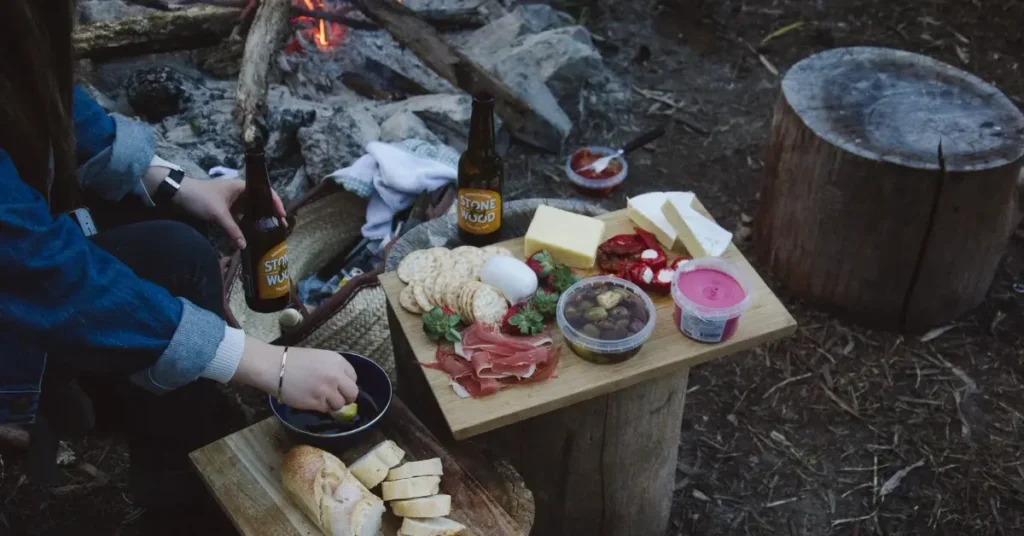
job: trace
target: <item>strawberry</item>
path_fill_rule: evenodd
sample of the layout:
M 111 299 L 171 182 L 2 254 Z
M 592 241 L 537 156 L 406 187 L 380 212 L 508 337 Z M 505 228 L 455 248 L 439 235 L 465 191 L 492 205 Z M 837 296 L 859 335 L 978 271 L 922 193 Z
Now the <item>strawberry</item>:
M 461 317 L 449 308 L 445 308 L 435 307 L 434 309 L 422 315 L 423 325 L 424 332 L 433 340 L 445 339 L 451 342 L 457 342 L 461 341 L 461 335 L 458 327 L 461 322 Z
M 501 325 L 501 331 L 513 335 L 534 335 L 544 330 L 543 320 L 543 316 L 532 307 L 528 301 L 524 304 L 518 304 L 509 308 L 502 320 Z
M 526 260 L 526 264 L 532 269 L 540 280 L 548 276 L 555 268 L 557 264 L 549 252 L 544 249 L 533 254 Z
M 555 315 L 560 294 L 557 292 L 549 292 L 542 289 L 539 289 L 530 301 L 530 304 L 547 319 L 553 318 Z

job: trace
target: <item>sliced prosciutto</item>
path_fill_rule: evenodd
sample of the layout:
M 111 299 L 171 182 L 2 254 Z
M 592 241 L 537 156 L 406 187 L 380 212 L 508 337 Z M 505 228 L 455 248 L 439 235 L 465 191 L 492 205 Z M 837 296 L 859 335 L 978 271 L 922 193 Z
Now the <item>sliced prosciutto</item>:
M 452 380 L 452 386 L 459 397 L 480 397 L 492 394 L 503 388 L 522 383 L 531 383 L 548 379 L 556 375 L 559 356 L 557 349 L 553 347 L 551 338 L 546 336 L 523 337 L 506 335 L 494 329 L 474 324 L 462 333 L 463 340 L 453 347 L 443 343 L 439 346 L 433 363 L 423 363 L 424 367 L 445 371 Z

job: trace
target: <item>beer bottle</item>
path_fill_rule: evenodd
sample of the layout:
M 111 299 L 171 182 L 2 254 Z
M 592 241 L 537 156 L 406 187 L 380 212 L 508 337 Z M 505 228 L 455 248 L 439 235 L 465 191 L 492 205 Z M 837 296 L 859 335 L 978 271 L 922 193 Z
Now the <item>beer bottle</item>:
M 494 98 L 489 95 L 475 95 L 473 100 L 471 122 L 467 149 L 461 157 L 458 172 L 458 221 L 462 242 L 476 247 L 491 244 L 501 239 L 503 208 L 502 192 L 504 175 L 504 163 L 495 150 Z
M 242 251 L 242 272 L 247 306 L 256 312 L 269 313 L 285 309 L 290 304 L 291 282 L 289 274 L 286 238 L 287 232 L 276 211 L 263 149 L 247 149 L 245 156 L 245 180 L 244 209 L 241 226 L 247 247 Z

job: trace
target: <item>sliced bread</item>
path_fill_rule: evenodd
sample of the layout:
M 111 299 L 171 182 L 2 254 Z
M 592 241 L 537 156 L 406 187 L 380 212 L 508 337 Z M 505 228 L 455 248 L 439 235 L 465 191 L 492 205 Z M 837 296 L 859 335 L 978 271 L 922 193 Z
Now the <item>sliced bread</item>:
M 390 470 L 386 478 L 387 481 L 393 481 L 406 479 L 423 476 L 429 476 L 434 475 L 439 476 L 443 475 L 443 469 L 440 457 L 431 459 L 406 463 Z
M 392 511 L 396 516 L 403 517 L 413 517 L 420 518 L 441 517 L 448 516 L 451 512 L 451 496 L 444 494 L 440 494 L 428 497 L 395 501 L 390 503 Z
M 467 527 L 457 522 L 447 518 L 442 517 L 434 518 L 414 518 L 408 517 L 403 519 L 403 523 L 398 533 L 399 536 L 463 536 L 468 534 Z
M 381 484 L 382 494 L 383 499 L 387 501 L 409 499 L 431 496 L 437 494 L 439 491 L 440 476 L 423 476 L 408 479 L 393 481 L 386 481 Z
M 373 448 L 349 467 L 350 471 L 368 488 L 373 488 L 379 485 L 386 477 L 390 469 L 398 465 L 406 453 L 391 440 L 386 440 Z

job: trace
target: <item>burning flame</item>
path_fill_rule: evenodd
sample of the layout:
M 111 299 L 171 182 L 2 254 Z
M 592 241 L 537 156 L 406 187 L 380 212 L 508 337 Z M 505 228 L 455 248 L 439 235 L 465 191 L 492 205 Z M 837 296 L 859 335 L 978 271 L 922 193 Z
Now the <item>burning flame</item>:
M 326 22 L 322 19 L 318 19 L 319 25 L 319 30 L 315 37 L 318 46 L 322 49 L 329 47 L 330 43 L 327 34 L 327 27 Z M 312 0 L 304 0 L 307 9 L 311 10 L 322 10 L 326 7 L 322 0 L 316 0 L 316 3 Z

